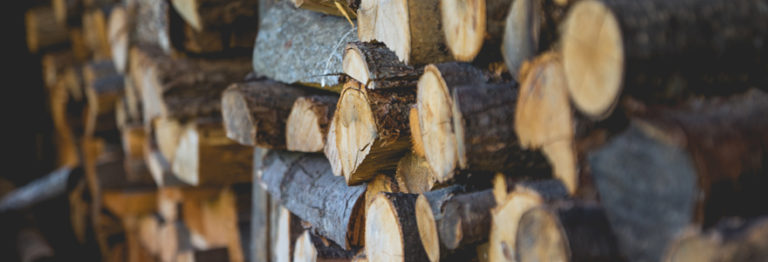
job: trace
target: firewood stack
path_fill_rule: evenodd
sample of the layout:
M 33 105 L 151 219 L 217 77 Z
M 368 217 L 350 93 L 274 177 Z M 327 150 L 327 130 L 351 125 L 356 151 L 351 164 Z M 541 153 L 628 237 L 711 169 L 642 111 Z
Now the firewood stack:
M 391 0 L 54 0 L 26 14 L 29 51 L 40 53 L 55 128 L 58 162 L 61 167 L 82 167 L 85 176 L 68 189 L 73 232 L 83 244 L 94 243 L 104 261 L 745 261 L 768 260 L 767 206 L 758 202 L 768 197 L 768 0 Z

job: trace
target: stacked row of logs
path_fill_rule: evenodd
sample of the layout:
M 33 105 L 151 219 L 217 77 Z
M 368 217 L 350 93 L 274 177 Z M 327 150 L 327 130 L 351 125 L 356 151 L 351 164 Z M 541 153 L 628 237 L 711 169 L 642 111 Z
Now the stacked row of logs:
M 765 260 L 767 207 L 753 203 L 768 196 L 768 107 L 768 66 L 764 44 L 768 39 L 768 0 L 657 0 L 640 2 L 629 0 L 335 0 L 170 0 L 81 1 L 52 0 L 52 7 L 33 8 L 28 14 L 29 48 L 42 51 L 61 166 L 82 166 L 85 177 L 70 193 L 73 227 L 82 241 L 95 240 L 105 260 L 116 260 L 345 261 L 700 261 Z

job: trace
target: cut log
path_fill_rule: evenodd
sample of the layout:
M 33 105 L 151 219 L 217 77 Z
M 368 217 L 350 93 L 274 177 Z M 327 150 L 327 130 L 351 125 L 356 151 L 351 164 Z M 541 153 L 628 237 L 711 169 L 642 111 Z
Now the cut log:
M 520 219 L 515 242 L 516 262 L 542 261 L 625 261 L 618 249 L 615 238 L 603 211 L 598 205 L 575 202 L 565 202 L 550 206 L 537 207 L 527 211 Z
M 366 210 L 368 209 L 378 194 L 384 192 L 388 193 L 395 192 L 400 192 L 399 186 L 395 180 L 390 176 L 386 174 L 377 174 L 373 179 L 368 182 L 366 186 L 365 199 L 365 206 Z
M 576 108 L 592 119 L 602 119 L 608 116 L 623 93 L 647 100 L 674 100 L 688 93 L 711 95 L 732 93 L 744 90 L 752 84 L 763 88 L 768 81 L 765 73 L 768 68 L 762 58 L 766 55 L 765 47 L 754 43 L 768 41 L 768 28 L 759 25 L 768 24 L 768 17 L 762 7 L 766 2 L 749 0 L 735 1 L 654 1 L 647 3 L 608 0 L 602 1 L 578 1 L 569 12 L 561 35 L 563 62 L 570 95 Z
M 554 53 L 545 53 L 534 60 L 529 64 L 524 65 L 520 75 L 522 81 L 515 111 L 515 130 L 522 148 L 541 149 L 553 168 L 554 176 L 560 179 L 571 192 L 575 192 L 578 186 L 578 175 L 577 158 L 574 147 L 574 117 L 568 97 L 564 74 L 560 56 Z
M 502 36 L 504 32 L 504 26 L 507 14 L 513 1 L 509 0 L 485 0 L 475 1 L 441 0 L 440 3 L 442 22 L 446 45 L 455 59 L 459 61 L 472 61 L 477 56 L 484 44 L 495 47 L 499 45 Z
M 398 59 L 396 54 L 382 43 L 373 41 L 371 42 L 356 42 L 348 43 L 344 52 L 343 67 L 344 73 L 361 83 L 368 89 L 386 88 L 409 87 L 416 86 L 420 75 L 422 74 L 421 70 L 405 64 Z
M 345 86 L 340 98 L 335 118 L 336 136 L 336 143 L 342 166 L 342 170 L 348 185 L 355 185 L 370 179 L 378 171 L 395 168 L 398 159 L 410 149 L 410 129 L 408 125 L 408 116 L 411 106 L 415 101 L 415 92 L 412 88 L 396 89 L 385 89 L 367 90 L 356 80 L 350 80 Z
M 346 17 L 350 19 L 356 19 L 356 10 L 360 3 L 360 0 L 291 0 L 295 7 L 323 13 L 333 15 Z
M 515 249 L 519 222 L 524 213 L 532 208 L 549 203 L 567 198 L 568 194 L 567 190 L 561 182 L 557 180 L 544 180 L 542 181 L 533 181 L 516 184 L 513 191 L 506 195 L 506 199 L 500 200 L 497 199 L 497 207 L 491 211 L 491 225 L 489 239 L 489 246 L 488 255 L 490 261 L 515 261 L 517 252 Z
M 715 228 L 702 232 L 699 230 L 690 230 L 685 232 L 673 242 L 667 250 L 664 261 L 679 261 L 683 262 L 700 261 L 712 262 L 727 261 L 758 261 L 765 260 L 768 256 L 763 248 L 768 240 L 768 224 L 763 216 L 762 218 L 746 221 L 739 219 L 727 219 L 719 223 Z
M 212 192 L 184 192 L 183 218 L 192 236 L 199 235 L 204 239 L 206 245 L 211 247 L 224 246 L 228 251 L 228 256 L 232 262 L 240 262 L 244 261 L 243 251 L 241 245 L 241 241 L 238 230 L 238 222 L 237 205 L 235 195 L 232 189 L 226 189 L 222 190 L 212 190 Z
M 504 32 L 502 43 L 502 53 L 507 67 L 517 81 L 523 81 L 517 76 L 523 76 L 518 73 L 522 67 L 524 62 L 533 58 L 537 54 L 553 47 L 559 37 L 558 33 L 558 29 L 565 17 L 566 12 L 571 5 L 578 0 L 523 0 L 519 1 L 514 1 L 508 9 L 509 13 L 506 18 Z
M 293 262 L 307 262 L 338 261 L 336 262 L 345 261 L 351 261 L 356 254 L 356 250 L 345 250 L 332 242 L 328 241 L 321 237 L 311 234 L 309 230 L 307 230 L 296 239 L 295 248 L 293 255 Z
M 316 95 L 316 96 L 299 97 L 294 103 L 286 122 L 286 146 L 288 151 L 313 152 L 321 152 L 325 146 L 329 130 L 329 126 L 336 108 L 338 97 L 329 95 L 325 96 Z
M 429 65 L 425 67 L 424 73 L 419 80 L 417 94 L 417 108 L 419 128 L 424 149 L 424 155 L 437 177 L 439 181 L 444 181 L 453 176 L 453 172 L 457 168 L 456 141 L 454 128 L 452 124 L 453 118 L 452 108 L 453 104 L 452 91 L 455 86 L 483 82 L 485 78 L 480 70 L 468 64 L 458 63 L 444 63 L 435 65 Z
M 201 31 L 205 29 L 230 26 L 249 25 L 254 27 L 258 26 L 258 0 L 238 0 L 232 1 L 210 0 L 172 0 L 171 2 L 176 10 L 185 21 L 197 31 Z
M 253 149 L 236 143 L 226 137 L 221 121 L 189 123 L 183 128 L 172 164 L 172 170 L 180 180 L 194 186 L 207 185 L 214 185 L 223 186 L 241 182 L 250 182 L 252 178 Z
M 305 85 L 338 91 L 344 83 L 339 80 L 339 75 L 343 73 L 342 61 L 345 44 L 357 40 L 354 29 L 343 18 L 324 15 L 307 10 L 296 10 L 287 0 L 273 6 L 262 20 L 253 53 L 253 70 L 259 75 L 285 83 L 300 83 Z
M 295 247 L 296 241 L 304 230 L 301 224 L 301 220 L 296 216 L 292 214 L 286 209 L 282 207 L 278 207 L 279 212 L 277 224 L 273 229 L 276 229 L 276 239 L 273 250 L 276 261 L 294 261 Z
M 339 157 L 338 148 L 336 145 L 336 127 L 335 122 L 336 114 L 334 113 L 329 126 L 326 142 L 324 147 L 323 152 L 326 157 L 331 165 L 333 174 L 337 176 L 342 176 L 342 168 L 341 161 Z
M 363 225 L 364 218 L 363 213 L 364 206 L 361 201 L 365 190 L 365 185 L 353 186 L 347 186 L 342 178 L 334 176 L 331 172 L 331 168 L 326 159 L 320 155 L 304 155 L 288 154 L 272 151 L 267 156 L 261 178 L 270 193 L 284 204 L 286 208 L 311 225 L 314 232 L 331 240 L 345 249 L 361 246 Z
M 424 197 L 417 201 L 419 195 L 399 193 L 380 193 L 373 201 L 366 214 L 365 229 L 366 256 L 369 261 L 439 261 L 439 251 L 427 254 L 419 232 L 421 227 L 434 227 L 434 224 L 424 223 L 429 221 L 419 221 L 417 213 L 431 214 L 431 209 Z
M 453 99 L 452 108 L 458 163 L 459 168 L 466 169 L 489 171 L 508 170 L 514 167 L 531 168 L 541 164 L 534 153 L 525 151 L 520 148 L 519 142 L 513 130 L 514 116 L 514 105 L 517 99 L 517 88 L 512 84 L 485 84 L 476 86 L 462 86 L 453 90 Z
M 258 146 L 277 149 L 286 149 L 286 123 L 295 102 L 301 97 L 314 94 L 312 91 L 267 80 L 257 81 L 233 84 L 223 92 L 220 102 L 224 123 L 228 137 L 243 145 Z
M 53 9 L 49 6 L 43 6 L 28 10 L 25 15 L 27 46 L 30 52 L 36 53 L 40 50 L 67 43 L 68 39 L 68 36 L 65 24 L 57 22 L 57 20 L 52 19 L 54 14 Z
M 425 158 L 425 153 L 424 148 L 420 126 L 419 122 L 418 113 L 418 105 L 412 105 L 409 114 L 409 124 L 411 132 L 411 136 L 412 150 L 413 154 L 422 158 Z
M 445 248 L 440 241 L 438 226 L 438 222 L 442 217 L 442 210 L 443 204 L 457 194 L 464 192 L 466 188 L 462 186 L 450 186 L 448 187 L 420 194 L 415 204 L 416 216 L 418 227 L 419 236 L 423 247 L 430 259 L 439 260 L 441 254 L 448 254 Z M 423 210 L 428 208 L 429 212 Z
M 156 141 L 156 145 L 158 150 L 169 164 L 175 159 L 175 155 L 184 129 L 184 125 L 175 119 L 167 118 L 157 118 L 152 121 L 152 125 L 154 136 L 154 141 Z
M 443 203 L 441 207 L 442 212 L 440 217 L 437 222 L 440 242 L 449 250 L 453 250 L 463 246 L 487 242 L 491 226 L 491 211 L 496 205 L 492 189 L 488 189 L 486 190 L 470 193 L 455 195 Z
M 711 225 L 721 217 L 732 216 L 755 216 L 768 212 L 764 207 L 739 204 L 750 199 L 766 198 L 765 186 L 768 182 L 766 172 L 768 121 L 762 116 L 768 109 L 768 93 L 756 90 L 751 91 L 734 97 L 701 101 L 695 100 L 676 109 L 664 109 L 650 110 L 641 117 L 632 121 L 628 130 L 616 136 L 600 149 L 590 153 L 588 157 L 593 177 L 609 220 L 616 233 L 619 246 L 628 259 L 635 261 L 658 261 L 668 244 L 678 232 L 688 226 L 699 227 Z M 642 214 L 643 219 L 637 219 Z
M 133 20 L 127 16 L 131 15 L 128 14 L 125 6 L 117 5 L 112 8 L 107 25 L 107 34 L 110 50 L 110 54 L 115 67 L 118 72 L 124 73 L 126 70 L 130 40 L 131 28 Z
M 436 186 L 436 177 L 425 158 L 409 152 L 398 161 L 395 177 L 399 185 L 400 191 L 407 193 L 418 194 L 430 191 Z

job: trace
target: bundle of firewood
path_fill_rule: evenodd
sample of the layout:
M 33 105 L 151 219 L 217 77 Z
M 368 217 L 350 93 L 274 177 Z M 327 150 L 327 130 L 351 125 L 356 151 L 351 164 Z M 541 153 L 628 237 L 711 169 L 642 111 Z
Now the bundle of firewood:
M 758 202 L 768 196 L 768 21 L 768 0 L 391 0 L 53 0 L 27 12 L 28 49 L 40 52 L 56 135 L 58 164 L 66 168 L 82 167 L 84 176 L 70 176 L 72 186 L 55 190 L 68 193 L 73 231 L 82 243 L 94 242 L 103 260 L 154 261 L 663 261 L 766 261 L 768 208 Z M 33 202 L 4 198 L 0 211 Z M 38 183 L 36 192 L 56 183 Z

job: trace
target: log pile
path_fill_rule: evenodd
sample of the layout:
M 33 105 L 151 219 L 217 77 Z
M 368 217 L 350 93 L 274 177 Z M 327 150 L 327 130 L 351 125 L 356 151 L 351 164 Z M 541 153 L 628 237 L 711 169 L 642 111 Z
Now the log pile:
M 28 50 L 42 54 L 42 68 L 54 123 L 57 161 L 66 175 L 55 173 L 0 200 L 0 212 L 16 212 L 54 195 L 68 195 L 73 232 L 83 244 L 92 243 L 102 260 L 141 261 L 668 261 L 765 260 L 767 207 L 754 201 L 768 197 L 768 94 L 768 12 L 766 0 L 655 0 L 640 2 L 629 0 L 292 0 L 55 0 L 27 11 Z M 49 181 L 68 180 L 66 189 Z

